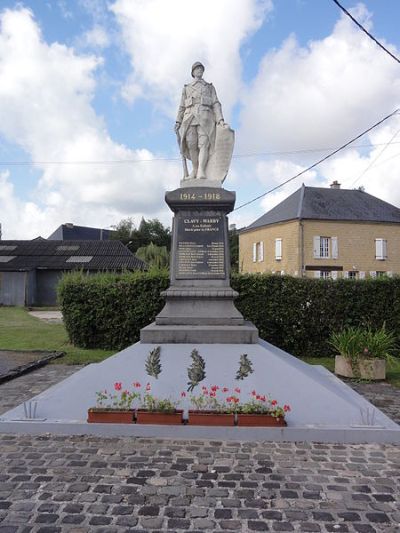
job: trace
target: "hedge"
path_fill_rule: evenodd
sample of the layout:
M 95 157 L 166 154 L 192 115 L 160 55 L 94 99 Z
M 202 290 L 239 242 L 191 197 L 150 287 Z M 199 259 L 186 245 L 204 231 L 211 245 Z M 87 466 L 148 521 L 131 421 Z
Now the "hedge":
M 387 328 L 394 331 L 400 341 L 400 278 L 382 278 L 367 280 L 322 280 L 258 274 L 236 275 L 232 276 L 232 287 L 240 293 L 235 303 L 246 319 L 251 321 L 258 327 L 260 337 L 297 356 L 323 357 L 333 353 L 327 341 L 331 332 L 340 330 L 345 326 L 370 325 L 377 328 L 385 323 Z M 81 347 L 94 348 L 121 349 L 139 340 L 140 329 L 154 320 L 164 303 L 159 293 L 169 286 L 168 273 L 137 273 L 85 275 L 81 273 L 70 273 L 63 276 L 58 288 L 59 299 L 64 317 L 65 325 L 71 342 Z

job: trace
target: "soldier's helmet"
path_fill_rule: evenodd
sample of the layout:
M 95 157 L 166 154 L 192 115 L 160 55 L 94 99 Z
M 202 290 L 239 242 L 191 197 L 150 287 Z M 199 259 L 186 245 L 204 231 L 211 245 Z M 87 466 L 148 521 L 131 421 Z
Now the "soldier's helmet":
M 195 62 L 192 66 L 191 73 L 192 77 L 194 77 L 193 73 L 195 69 L 195 68 L 199 67 L 199 66 L 203 68 L 203 72 L 205 69 L 204 65 L 200 62 Z

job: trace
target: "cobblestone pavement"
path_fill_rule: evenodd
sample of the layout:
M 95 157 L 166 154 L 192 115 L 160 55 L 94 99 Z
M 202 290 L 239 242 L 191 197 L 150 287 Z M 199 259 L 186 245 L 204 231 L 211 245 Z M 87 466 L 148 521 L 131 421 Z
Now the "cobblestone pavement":
M 0 533 L 113 532 L 137 531 L 204 532 L 233 531 L 271 531 L 389 533 L 400 532 L 400 445 L 352 445 L 293 443 L 248 443 L 214 441 L 123 438 L 0 435 Z M 0 386 L 0 409 L 4 411 L 72 373 L 76 369 L 60 365 L 51 365 Z M 394 404 L 400 410 L 400 399 L 382 384 L 378 384 L 378 401 L 391 400 L 386 407 L 394 412 Z M 372 394 L 368 384 L 365 395 Z

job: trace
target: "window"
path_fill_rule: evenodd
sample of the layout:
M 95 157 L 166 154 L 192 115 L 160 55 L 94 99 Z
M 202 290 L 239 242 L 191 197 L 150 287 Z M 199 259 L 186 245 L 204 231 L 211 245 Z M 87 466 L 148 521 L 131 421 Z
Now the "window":
M 263 242 L 261 241 L 259 242 L 253 243 L 253 262 L 262 262 L 264 259 L 264 249 Z
M 90 262 L 93 258 L 93 256 L 72 256 L 67 259 L 66 258 L 66 262 L 71 263 L 86 263 Z
M 6 263 L 14 259 L 17 256 L 0 256 L 0 263 Z
M 331 278 L 331 272 L 329 271 L 320 271 L 320 278 L 323 279 L 327 279 Z
M 314 239 L 314 258 L 327 258 L 338 259 L 338 241 L 337 237 L 315 236 Z
M 387 240 L 381 238 L 377 238 L 376 240 L 375 238 L 375 258 L 378 260 L 386 260 L 387 258 Z
M 358 272 L 356 271 L 350 271 L 347 273 L 348 275 L 347 277 L 350 279 L 357 279 L 357 276 Z
M 282 258 L 282 238 L 278 238 L 276 239 L 275 240 L 275 259 L 277 260 L 281 260 Z

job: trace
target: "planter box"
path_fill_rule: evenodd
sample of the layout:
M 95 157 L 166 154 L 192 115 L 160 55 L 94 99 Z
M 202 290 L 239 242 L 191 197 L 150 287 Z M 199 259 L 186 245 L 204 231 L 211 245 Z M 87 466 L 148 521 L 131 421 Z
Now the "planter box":
M 134 410 L 116 410 L 104 409 L 104 410 L 95 408 L 97 409 L 88 409 L 88 423 L 112 423 L 129 424 L 133 423 L 134 415 Z
M 190 425 L 211 426 L 234 426 L 235 421 L 235 417 L 234 413 L 220 413 L 212 411 L 189 410 L 189 417 L 188 422 Z
M 183 410 L 177 410 L 174 412 L 161 412 L 144 410 L 138 409 L 136 413 L 136 422 L 139 424 L 171 425 L 179 425 L 183 423 Z
M 279 418 L 266 414 L 244 414 L 238 413 L 237 418 L 237 426 L 260 427 L 284 427 L 287 425 L 285 420 L 283 418 Z
M 386 360 L 382 359 L 361 359 L 358 363 L 358 367 L 354 373 L 350 360 L 342 356 L 338 355 L 335 358 L 335 374 L 345 377 L 352 378 L 359 378 L 371 380 L 382 380 L 386 379 Z

